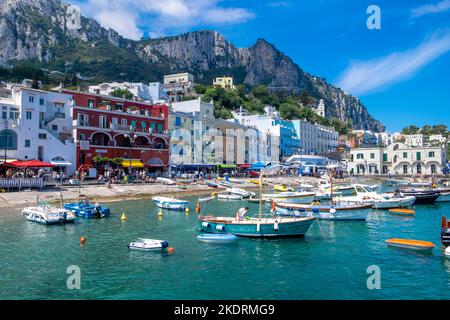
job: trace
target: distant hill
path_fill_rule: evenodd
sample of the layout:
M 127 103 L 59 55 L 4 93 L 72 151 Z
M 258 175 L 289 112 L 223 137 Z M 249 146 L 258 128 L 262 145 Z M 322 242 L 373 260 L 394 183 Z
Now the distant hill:
M 78 26 L 71 6 L 59 0 L 0 0 L 0 64 L 7 65 L 30 64 L 51 70 L 79 73 L 96 81 L 161 81 L 164 74 L 189 71 L 195 75 L 197 82 L 207 84 L 216 76 L 232 75 L 237 83 L 244 83 L 250 86 L 261 84 L 267 85 L 270 89 L 297 92 L 305 91 L 312 97 L 325 100 L 327 118 L 336 118 L 342 121 L 351 122 L 354 128 L 383 131 L 385 127 L 370 115 L 364 105 L 356 98 L 329 84 L 323 79 L 307 73 L 274 46 L 263 39 L 258 39 L 254 45 L 249 48 L 237 48 L 216 31 L 202 31 L 192 32 L 172 37 L 135 41 L 123 38 L 115 30 L 102 28 L 95 20 L 82 17 Z

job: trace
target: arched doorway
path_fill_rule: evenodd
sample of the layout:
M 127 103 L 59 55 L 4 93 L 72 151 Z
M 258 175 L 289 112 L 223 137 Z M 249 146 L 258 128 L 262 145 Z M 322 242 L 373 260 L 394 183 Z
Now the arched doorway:
M 91 141 L 92 145 L 99 146 L 109 146 L 110 144 L 111 138 L 108 134 L 101 132 L 95 132 L 91 137 Z

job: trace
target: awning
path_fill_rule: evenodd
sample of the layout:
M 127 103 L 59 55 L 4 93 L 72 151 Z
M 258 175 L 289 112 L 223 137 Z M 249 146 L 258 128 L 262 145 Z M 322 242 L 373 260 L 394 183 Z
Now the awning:
M 237 166 L 240 168 L 250 168 L 253 166 L 250 164 L 244 163 L 246 164 L 238 164 Z
M 147 167 L 163 167 L 165 166 L 163 162 L 160 158 L 154 157 L 150 159 L 145 163 L 146 168 Z
M 73 164 L 69 162 L 64 160 L 51 160 L 50 163 L 54 164 L 56 166 L 70 166 Z
M 131 159 L 131 162 L 129 159 L 127 160 L 122 160 L 121 165 L 125 168 L 129 168 L 131 163 L 131 167 L 134 168 L 144 168 L 144 165 L 141 160 L 137 159 Z
M 263 169 L 265 166 L 265 164 L 260 162 L 255 162 L 257 163 L 253 163 L 251 167 L 253 169 Z
M 219 164 L 218 166 L 223 169 L 237 168 L 236 167 L 236 165 L 234 164 Z
M 201 163 L 203 164 L 173 164 L 170 166 L 177 168 L 189 169 L 206 168 L 212 168 L 216 165 L 210 164 L 205 164 Z
M 24 168 L 48 168 L 55 167 L 55 165 L 51 163 L 43 162 L 38 160 L 20 161 L 19 160 L 17 161 L 11 162 L 10 165 L 14 165 L 15 167 Z

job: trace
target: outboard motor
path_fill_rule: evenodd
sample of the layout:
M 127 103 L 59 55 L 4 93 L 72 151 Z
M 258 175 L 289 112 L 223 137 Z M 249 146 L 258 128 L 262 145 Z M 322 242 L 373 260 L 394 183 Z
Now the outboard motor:
M 441 230 L 441 240 L 442 244 L 446 247 L 450 246 L 450 225 L 449 221 L 447 221 L 445 217 L 442 217 Z

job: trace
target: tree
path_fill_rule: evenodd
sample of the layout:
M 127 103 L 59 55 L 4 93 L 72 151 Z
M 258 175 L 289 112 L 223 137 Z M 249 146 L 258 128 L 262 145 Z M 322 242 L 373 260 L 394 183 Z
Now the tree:
M 411 125 L 409 126 L 405 128 L 403 128 L 402 133 L 402 134 L 407 135 L 418 134 L 420 130 L 418 127 L 414 125 Z
M 205 93 L 207 89 L 207 87 L 201 84 L 196 84 L 195 86 L 194 84 L 194 89 L 197 94 L 205 94 Z
M 133 98 L 133 94 L 128 90 L 126 89 L 122 89 L 118 88 L 110 93 L 111 96 L 117 97 L 125 99 L 130 100 Z
M 287 103 L 282 103 L 279 109 L 281 117 L 287 120 L 299 119 L 301 116 L 301 108 L 297 105 L 292 103 L 286 102 Z

